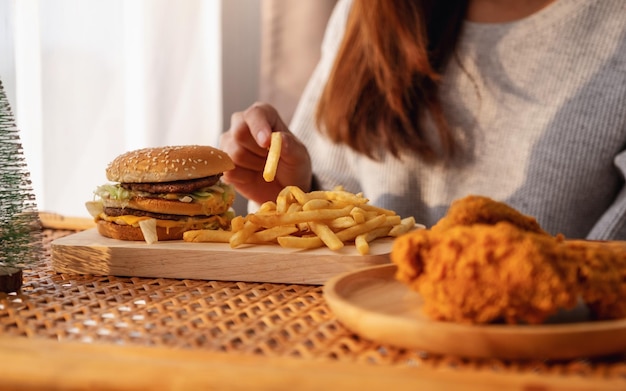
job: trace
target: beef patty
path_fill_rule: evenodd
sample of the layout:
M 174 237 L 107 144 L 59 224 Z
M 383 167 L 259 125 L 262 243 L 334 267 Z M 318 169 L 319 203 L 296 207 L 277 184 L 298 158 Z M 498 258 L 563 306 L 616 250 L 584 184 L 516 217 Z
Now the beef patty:
M 187 180 L 169 182 L 153 183 L 121 183 L 122 187 L 129 190 L 136 191 L 146 192 L 154 194 L 165 193 L 182 193 L 180 194 L 190 193 L 203 188 L 211 186 L 218 182 L 222 174 L 219 174 L 202 178 Z
M 129 208 L 124 208 L 104 207 L 104 213 L 109 216 L 116 217 L 114 216 L 130 215 L 142 217 L 148 217 L 157 219 L 162 220 L 184 220 L 188 219 L 193 216 L 157 213 Z M 208 216 L 206 216 L 198 216 L 204 218 Z

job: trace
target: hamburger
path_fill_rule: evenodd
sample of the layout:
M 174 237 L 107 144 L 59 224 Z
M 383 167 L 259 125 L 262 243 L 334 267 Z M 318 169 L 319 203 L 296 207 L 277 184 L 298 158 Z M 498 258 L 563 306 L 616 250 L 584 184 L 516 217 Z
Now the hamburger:
M 98 232 L 105 237 L 123 240 L 145 240 L 150 243 L 159 240 L 181 240 L 185 231 L 199 229 L 228 229 L 234 213 L 231 207 L 235 198 L 235 191 L 231 186 L 220 181 L 223 172 L 234 168 L 234 164 L 226 153 L 210 146 L 186 145 L 139 149 L 122 154 L 113 160 L 106 168 L 106 176 L 110 183 L 98 187 L 94 192 L 95 196 L 93 201 L 87 202 L 86 207 L 95 220 Z

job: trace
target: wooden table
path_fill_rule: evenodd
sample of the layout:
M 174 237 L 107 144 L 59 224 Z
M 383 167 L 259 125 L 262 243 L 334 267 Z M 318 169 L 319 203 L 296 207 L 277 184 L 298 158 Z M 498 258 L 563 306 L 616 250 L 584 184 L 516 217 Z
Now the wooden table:
M 318 389 L 366 390 L 370 389 L 487 390 L 626 390 L 626 354 L 615 357 L 554 362 L 548 361 L 505 361 L 494 359 L 475 360 L 435 355 L 386 346 L 362 339 L 345 329 L 335 318 L 323 299 L 321 286 L 73 275 L 57 274 L 49 264 L 49 248 L 51 240 L 73 232 L 68 230 L 44 230 L 46 257 L 24 273 L 24 285 L 20 294 L 0 295 L 0 389 L 116 389 L 135 390 L 168 389 L 184 390 L 197 389 Z

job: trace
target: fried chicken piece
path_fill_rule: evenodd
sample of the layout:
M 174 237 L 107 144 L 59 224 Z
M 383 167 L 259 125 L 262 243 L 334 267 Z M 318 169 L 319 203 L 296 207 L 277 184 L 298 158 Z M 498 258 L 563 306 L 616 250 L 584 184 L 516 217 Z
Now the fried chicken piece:
M 468 196 L 453 203 L 445 216 L 432 229 L 414 231 L 395 239 L 390 258 L 399 267 L 395 277 L 422 295 L 424 302 L 423 311 L 433 319 L 466 323 L 489 323 L 501 321 L 508 323 L 541 323 L 559 311 L 573 308 L 581 298 L 595 319 L 614 319 L 626 317 L 626 242 L 598 242 L 581 240 L 567 241 L 561 235 L 551 236 L 544 231 L 533 217 L 524 215 L 506 204 L 481 196 Z
M 566 242 L 566 246 L 571 254 L 572 259 L 577 263 L 578 287 L 582 300 L 586 303 L 595 319 L 602 320 L 626 318 L 626 244 L 622 242 L 608 242 L 575 240 Z
M 572 309 L 577 303 L 577 267 L 561 237 L 554 237 L 541 233 L 525 231 L 507 221 L 501 221 L 492 225 L 485 224 L 457 225 L 444 230 L 417 230 L 397 238 L 394 243 L 390 259 L 399 267 L 395 277 L 422 295 L 424 301 L 423 312 L 432 319 L 467 323 L 489 323 L 499 321 L 510 323 L 541 323 L 561 309 Z M 531 222 L 524 226 L 534 226 Z M 491 222 L 489 216 L 483 215 Z
M 445 216 L 436 223 L 432 228 L 433 231 L 442 231 L 458 225 L 467 226 L 475 224 L 485 224 L 492 225 L 502 221 L 506 221 L 523 230 L 548 235 L 540 226 L 534 217 L 528 216 L 521 213 L 515 209 L 504 203 L 495 201 L 487 197 L 474 195 L 470 195 L 458 200 L 454 201 L 449 208 Z
M 523 230 L 507 221 L 502 221 L 492 225 L 478 224 L 453 226 L 445 230 L 420 230 L 411 232 L 395 239 L 390 258 L 398 267 L 396 278 L 423 296 L 425 314 L 433 319 L 466 323 L 490 323 L 500 321 L 508 323 L 541 323 L 560 310 L 574 308 L 579 298 L 587 305 L 593 318 L 600 320 L 626 318 L 626 242 L 567 241 L 562 238 Z

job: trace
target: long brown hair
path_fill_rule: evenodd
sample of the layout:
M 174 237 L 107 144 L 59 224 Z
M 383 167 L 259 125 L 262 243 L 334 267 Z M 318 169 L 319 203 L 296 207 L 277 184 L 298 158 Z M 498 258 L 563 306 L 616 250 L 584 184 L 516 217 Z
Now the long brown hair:
M 334 142 L 346 144 L 356 151 L 376 159 L 380 158 L 383 149 L 398 157 L 403 152 L 413 152 L 431 161 L 439 157 L 432 140 L 426 137 L 423 127 L 424 114 L 428 112 L 437 127 L 441 153 L 446 156 L 453 153 L 454 143 L 449 127 L 444 117 L 438 95 L 438 85 L 443 69 L 452 55 L 466 12 L 468 0 L 354 0 L 346 28 L 346 32 L 335 63 L 318 105 L 316 116 L 318 124 Z

